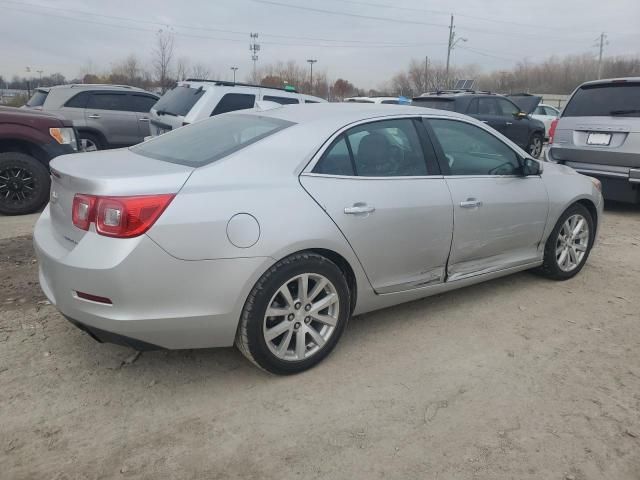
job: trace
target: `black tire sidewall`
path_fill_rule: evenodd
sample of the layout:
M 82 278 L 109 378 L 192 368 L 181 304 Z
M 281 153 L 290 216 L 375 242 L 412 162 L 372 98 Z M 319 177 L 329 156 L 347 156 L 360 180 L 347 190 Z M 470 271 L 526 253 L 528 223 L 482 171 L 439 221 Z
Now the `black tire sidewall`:
M 546 274 L 554 279 L 563 280 L 571 278 L 578 274 L 584 266 L 588 258 L 592 248 L 595 237 L 595 229 L 594 220 L 588 209 L 582 205 L 575 204 L 570 207 L 561 215 L 549 237 L 545 246 L 545 255 L 543 267 Z M 576 214 L 580 214 L 587 220 L 589 227 L 589 243 L 584 256 L 577 268 L 569 272 L 564 271 L 558 266 L 555 252 L 559 232 L 567 219 L 571 216 Z
M 301 372 L 310 368 L 321 362 L 333 349 L 339 340 L 348 322 L 350 315 L 350 297 L 348 285 L 340 269 L 331 261 L 314 255 L 310 255 L 294 260 L 289 263 L 283 263 L 273 271 L 267 272 L 268 277 L 255 294 L 255 300 L 250 313 L 247 324 L 248 347 L 253 358 L 261 367 L 270 372 L 278 374 L 292 374 Z M 269 350 L 263 335 L 263 327 L 264 315 L 269 302 L 277 290 L 288 280 L 302 273 L 316 273 L 324 276 L 333 283 L 339 296 L 339 307 L 340 311 L 338 321 L 334 331 L 322 350 L 309 358 L 301 361 L 285 361 L 278 358 Z
M 19 152 L 0 153 L 0 170 L 7 168 L 19 168 L 28 171 L 33 177 L 36 191 L 34 195 L 28 202 L 17 204 L 12 204 L 0 197 L 0 213 L 7 215 L 21 215 L 35 212 L 47 203 L 49 197 L 50 183 L 50 178 L 48 168 L 35 158 L 29 155 Z

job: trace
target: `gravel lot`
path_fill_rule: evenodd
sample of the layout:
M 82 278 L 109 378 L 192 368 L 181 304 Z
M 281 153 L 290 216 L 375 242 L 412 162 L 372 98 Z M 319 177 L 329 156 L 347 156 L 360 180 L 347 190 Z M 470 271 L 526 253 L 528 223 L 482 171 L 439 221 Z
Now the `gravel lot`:
M 607 209 L 600 241 L 582 273 L 572 281 L 557 283 L 524 273 L 353 319 L 335 352 L 320 367 L 296 377 L 274 377 L 255 369 L 234 349 L 147 352 L 137 357 L 127 348 L 99 344 L 66 322 L 45 300 L 37 285 L 37 267 L 28 233 L 34 218 L 0 218 L 0 477 L 4 479 L 190 478 L 501 479 L 640 479 L 640 474 L 640 209 L 619 206 Z

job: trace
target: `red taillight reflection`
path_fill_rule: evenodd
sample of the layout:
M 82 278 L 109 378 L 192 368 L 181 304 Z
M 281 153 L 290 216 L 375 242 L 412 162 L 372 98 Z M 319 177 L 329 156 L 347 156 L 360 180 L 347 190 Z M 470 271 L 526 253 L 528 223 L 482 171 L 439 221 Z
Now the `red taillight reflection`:
M 121 238 L 129 238 L 138 236 L 146 232 L 154 223 L 171 202 L 175 195 L 169 194 L 121 197 L 106 197 L 78 194 L 74 197 L 73 208 L 73 224 L 87 231 L 91 223 L 95 223 L 97 233 L 106 236 Z
M 559 119 L 557 118 L 552 121 L 549 130 L 548 138 L 549 137 L 548 143 L 551 144 L 553 143 L 553 139 Z

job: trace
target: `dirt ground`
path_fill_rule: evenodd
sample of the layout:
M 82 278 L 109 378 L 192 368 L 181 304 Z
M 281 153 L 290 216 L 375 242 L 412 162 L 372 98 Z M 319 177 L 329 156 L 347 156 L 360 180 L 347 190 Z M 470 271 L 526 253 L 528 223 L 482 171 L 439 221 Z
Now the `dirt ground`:
M 271 376 L 253 367 L 234 349 L 148 352 L 136 357 L 130 349 L 97 343 L 65 321 L 45 300 L 37 285 L 37 270 L 30 239 L 20 226 L 7 236 L 6 218 L 1 218 L 0 265 L 0 479 L 108 479 L 112 478 L 191 479 L 255 478 L 334 479 L 640 479 L 640 209 L 617 207 L 607 210 L 599 243 L 582 273 L 572 281 L 557 283 L 524 273 L 353 319 L 335 352 L 322 365 L 304 374 L 287 378 Z

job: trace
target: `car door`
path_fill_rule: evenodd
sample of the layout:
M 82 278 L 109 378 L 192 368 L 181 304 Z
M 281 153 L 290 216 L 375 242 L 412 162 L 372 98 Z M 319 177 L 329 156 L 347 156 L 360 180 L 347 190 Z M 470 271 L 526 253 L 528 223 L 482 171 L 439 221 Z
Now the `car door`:
M 504 98 L 497 97 L 496 100 L 499 110 L 504 120 L 505 124 L 503 134 L 508 138 L 521 147 L 526 149 L 529 143 L 530 120 L 527 115 L 521 115 L 521 109 L 514 103 Z
M 85 119 L 87 127 L 97 130 L 103 134 L 109 146 L 126 146 L 138 143 L 139 139 L 138 119 L 136 112 L 130 111 L 130 107 L 129 98 L 127 92 L 111 91 L 95 91 L 90 94 L 85 111 Z
M 150 108 L 159 100 L 155 97 L 150 95 L 139 93 L 133 93 L 129 95 L 130 99 L 131 110 L 135 112 L 138 122 L 138 138 L 136 143 L 143 141 L 145 137 L 150 135 Z
M 401 118 L 366 122 L 353 127 L 337 135 L 310 172 L 301 174 L 301 183 L 338 226 L 354 250 L 376 292 L 387 293 L 412 289 L 444 281 L 445 265 L 450 250 L 453 221 L 451 198 L 445 181 L 439 173 L 434 151 L 425 133 L 420 119 Z
M 454 119 L 429 119 L 428 124 L 432 129 L 442 169 L 453 200 L 454 222 L 453 244 L 448 266 L 449 279 L 454 280 L 533 263 L 541 258 L 543 247 L 542 240 L 548 212 L 548 198 L 546 189 L 540 176 L 521 176 L 519 154 L 489 131 L 464 120 Z

